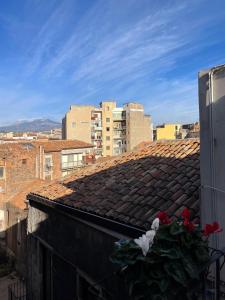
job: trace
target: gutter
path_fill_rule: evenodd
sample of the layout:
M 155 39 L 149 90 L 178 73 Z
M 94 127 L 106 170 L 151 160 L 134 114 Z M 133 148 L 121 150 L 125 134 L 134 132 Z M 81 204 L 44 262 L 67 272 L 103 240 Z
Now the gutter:
M 61 203 L 54 201 L 48 199 L 35 194 L 28 194 L 27 196 L 27 200 L 28 200 L 31 206 L 37 207 L 37 208 L 41 206 L 43 208 L 44 206 L 49 208 L 56 209 L 59 213 L 62 212 L 66 213 L 78 218 L 102 227 L 130 237 L 132 238 L 136 238 L 140 236 L 145 233 L 145 231 L 139 227 L 137 227 L 130 225 L 117 221 L 100 216 L 96 214 L 77 209 L 73 207 L 65 205 Z

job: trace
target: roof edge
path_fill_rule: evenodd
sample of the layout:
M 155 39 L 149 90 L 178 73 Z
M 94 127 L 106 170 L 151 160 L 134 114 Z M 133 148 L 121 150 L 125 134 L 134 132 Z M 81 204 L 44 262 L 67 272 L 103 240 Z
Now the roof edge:
M 51 200 L 48 199 L 32 193 L 27 194 L 27 200 L 31 203 L 33 202 L 39 205 L 48 207 L 52 209 L 56 209 L 59 213 L 64 212 L 64 213 L 68 213 L 73 216 L 92 223 L 99 226 L 109 229 L 121 234 L 135 238 L 143 234 L 145 231 L 139 227 L 137 227 L 130 225 L 108 218 L 103 217 L 93 213 L 87 212 L 83 210 L 75 208 L 71 206 L 67 205 Z

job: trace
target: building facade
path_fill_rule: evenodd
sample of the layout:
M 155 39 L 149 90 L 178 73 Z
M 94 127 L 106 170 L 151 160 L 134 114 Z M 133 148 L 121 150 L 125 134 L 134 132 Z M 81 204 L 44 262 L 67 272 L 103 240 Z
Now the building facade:
M 181 126 L 181 124 L 171 124 L 170 123 L 166 124 L 160 125 L 156 127 L 155 138 L 157 140 L 173 140 L 179 138 L 179 134 Z
M 144 108 L 142 104 L 136 103 L 128 103 L 121 107 L 117 107 L 115 101 L 104 101 L 100 103 L 100 107 L 72 105 L 62 121 L 62 127 L 63 139 L 78 139 L 93 144 L 95 147 L 96 156 L 115 156 L 134 149 L 138 144 L 144 141 L 152 141 L 152 130 L 151 117 L 144 114 Z
M 93 153 L 93 145 L 80 141 L 57 141 L 37 142 L 39 141 L 32 142 L 28 141 L 24 142 L 6 143 L 0 145 L 0 238 L 6 238 L 8 248 L 18 256 L 24 252 L 24 244 L 21 248 L 20 236 L 20 232 L 26 232 L 26 228 L 21 229 L 22 223 L 27 223 L 23 221 L 26 217 L 24 202 L 26 199 L 26 194 L 20 194 L 24 191 L 29 191 L 33 188 L 40 182 L 55 180 L 63 177 L 76 171 L 87 164 L 92 164 L 95 160 Z M 18 197 L 23 200 L 18 203 L 17 199 Z M 16 238 L 18 235 L 18 244 Z

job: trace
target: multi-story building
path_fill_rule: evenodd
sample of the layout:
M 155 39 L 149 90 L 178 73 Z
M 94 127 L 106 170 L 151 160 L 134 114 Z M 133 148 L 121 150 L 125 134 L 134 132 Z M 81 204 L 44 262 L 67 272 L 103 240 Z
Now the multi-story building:
M 40 186 L 52 180 L 60 179 L 66 175 L 73 173 L 82 167 L 95 161 L 93 150 L 94 145 L 76 140 L 71 141 L 67 140 L 41 141 L 20 141 L 22 140 L 11 143 L 5 143 L 0 145 L 0 238 L 5 238 L 7 247 L 14 253 L 17 258 L 17 270 L 24 276 L 26 273 L 25 263 L 26 259 L 26 219 L 27 215 L 26 194 L 30 192 L 35 186 Z
M 181 129 L 181 124 L 173 124 L 167 123 L 162 125 L 156 126 L 155 139 L 158 140 L 170 140 L 177 139 L 179 137 L 180 127 Z
M 72 105 L 62 121 L 62 135 L 63 139 L 78 139 L 86 142 L 91 143 L 95 146 L 95 150 L 96 156 L 112 156 L 120 154 L 124 152 L 133 150 L 138 144 L 144 141 L 152 141 L 152 132 L 151 117 L 144 114 L 144 108 L 142 104 L 136 103 L 128 103 L 121 107 L 117 107 L 115 101 L 102 101 L 99 107 L 89 106 L 84 106 Z
M 65 141 L 59 140 L 43 142 L 38 141 L 30 142 L 29 140 L 22 142 L 6 143 L 0 145 L 0 236 L 4 229 L 4 225 L 2 220 L 5 219 L 5 209 L 6 203 L 22 190 L 34 180 L 50 180 L 59 179 L 73 172 L 77 169 L 90 163 L 94 163 L 93 145 L 80 141 Z

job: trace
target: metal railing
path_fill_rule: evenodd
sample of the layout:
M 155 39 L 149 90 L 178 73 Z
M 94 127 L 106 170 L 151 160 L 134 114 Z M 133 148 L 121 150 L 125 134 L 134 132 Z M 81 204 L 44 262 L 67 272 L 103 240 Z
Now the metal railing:
M 77 160 L 79 161 L 64 162 L 62 162 L 62 169 L 70 169 L 78 167 L 82 167 L 84 164 L 83 160 Z
M 8 300 L 26 300 L 27 298 L 26 288 L 26 284 L 25 280 L 21 279 L 20 279 L 8 286 Z
M 221 275 L 223 274 L 222 278 L 224 279 L 225 275 L 225 268 L 223 268 L 225 263 L 225 248 L 221 249 L 221 250 L 210 248 L 210 255 L 211 257 L 209 265 L 204 277 L 203 284 L 203 300 L 220 300 L 225 299 L 225 282 L 221 279 Z

